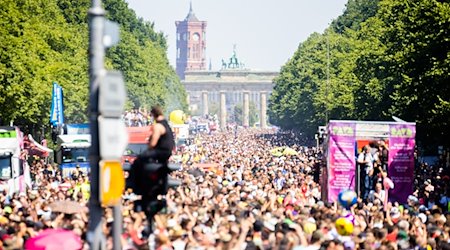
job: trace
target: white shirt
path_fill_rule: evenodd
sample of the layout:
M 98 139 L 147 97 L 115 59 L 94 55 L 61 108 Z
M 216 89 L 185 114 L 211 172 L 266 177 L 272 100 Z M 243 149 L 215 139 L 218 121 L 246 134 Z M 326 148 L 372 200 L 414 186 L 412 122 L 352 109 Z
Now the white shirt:
M 368 174 L 373 168 L 373 164 L 374 160 L 372 154 L 368 153 L 365 153 L 363 152 L 358 155 L 358 160 L 357 158 L 358 163 L 366 161 L 366 174 Z
M 380 203 L 384 203 L 385 197 L 385 190 L 380 190 L 379 197 L 377 198 L 375 196 L 375 190 L 372 190 L 369 194 L 369 198 L 368 196 L 369 201 L 373 202 L 375 199 L 378 199 L 382 202 Z

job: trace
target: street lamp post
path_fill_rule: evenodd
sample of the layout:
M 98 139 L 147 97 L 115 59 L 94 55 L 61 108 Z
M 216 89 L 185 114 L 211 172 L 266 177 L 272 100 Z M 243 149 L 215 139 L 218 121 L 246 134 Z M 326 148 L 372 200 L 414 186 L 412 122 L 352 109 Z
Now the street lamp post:
M 90 191 L 91 193 L 89 203 L 89 218 L 87 239 L 90 245 L 90 249 L 96 250 L 99 249 L 106 249 L 106 240 L 102 232 L 102 208 L 99 200 L 99 168 L 100 152 L 98 124 L 98 102 L 99 88 L 101 79 L 101 75 L 104 70 L 104 65 L 105 49 L 102 41 L 104 28 L 104 18 L 105 12 L 101 5 L 101 0 L 91 0 L 91 7 L 88 12 L 89 18 L 89 86 L 90 90 L 89 109 L 89 115 L 91 139 L 90 156 L 90 165 L 91 169 L 90 178 Z

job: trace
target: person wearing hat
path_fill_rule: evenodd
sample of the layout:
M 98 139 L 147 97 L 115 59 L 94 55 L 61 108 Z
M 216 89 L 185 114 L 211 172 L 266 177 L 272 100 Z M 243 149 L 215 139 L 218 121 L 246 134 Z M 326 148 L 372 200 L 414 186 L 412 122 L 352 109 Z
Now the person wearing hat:
M 394 224 L 395 224 L 400 220 L 401 214 L 398 208 L 397 207 L 393 207 L 391 208 L 389 213 L 387 213 L 387 218 L 389 222 L 389 220 Z
M 2 227 L 8 224 L 9 222 L 8 218 L 7 218 L 4 216 L 0 216 L 0 227 Z
M 12 209 L 10 206 L 5 206 L 3 210 L 4 214 L 8 214 L 7 215 L 11 214 L 13 210 Z

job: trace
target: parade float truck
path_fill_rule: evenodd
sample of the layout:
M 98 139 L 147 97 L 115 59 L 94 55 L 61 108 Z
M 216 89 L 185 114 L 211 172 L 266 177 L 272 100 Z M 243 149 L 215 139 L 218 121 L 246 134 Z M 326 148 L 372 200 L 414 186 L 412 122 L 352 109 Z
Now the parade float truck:
M 91 145 L 91 136 L 89 132 L 89 124 L 67 124 L 64 130 L 63 134 L 57 136 L 56 159 L 56 163 L 58 163 L 62 173 L 63 177 L 67 177 L 71 175 L 71 173 L 77 170 L 77 168 L 87 174 L 90 172 L 89 153 L 89 149 Z
M 0 127 L 0 191 L 5 191 L 10 195 L 21 192 L 25 192 L 27 188 L 31 188 L 30 168 L 25 158 L 25 154 L 23 150 L 23 134 L 18 127 Z
M 126 149 L 122 157 L 122 167 L 125 172 L 130 172 L 131 166 L 138 156 L 149 148 L 149 140 L 152 134 L 152 126 L 147 126 L 145 127 L 127 127 L 128 137 L 128 144 Z M 170 177 L 168 177 L 167 183 L 169 187 L 175 187 L 180 185 L 181 183 L 180 181 Z M 170 172 L 174 171 L 179 169 L 179 166 L 175 164 L 170 164 L 168 165 Z M 128 178 L 128 174 L 125 174 L 126 178 L 126 187 L 128 188 L 133 186 L 131 182 L 132 180 Z
M 403 204 L 407 202 L 407 197 L 413 193 L 414 179 L 414 168 L 415 160 L 414 156 L 415 144 L 416 127 L 415 123 L 400 121 L 395 122 L 373 121 L 362 121 L 330 120 L 326 128 L 326 133 L 322 145 L 323 153 L 326 163 L 323 167 L 321 177 L 322 187 L 322 199 L 329 202 L 335 202 L 339 193 L 343 190 L 354 190 L 358 193 L 359 181 L 360 171 L 366 171 L 357 164 L 357 158 L 363 147 L 369 145 L 384 144 L 388 147 L 387 175 L 392 181 L 394 185 L 388 192 L 389 201 Z
M 130 166 L 134 161 L 140 153 L 144 152 L 148 147 L 149 139 L 151 135 L 151 126 L 147 126 L 145 127 L 127 127 L 128 137 L 128 144 L 126 149 L 122 157 L 122 164 L 124 170 L 129 170 Z

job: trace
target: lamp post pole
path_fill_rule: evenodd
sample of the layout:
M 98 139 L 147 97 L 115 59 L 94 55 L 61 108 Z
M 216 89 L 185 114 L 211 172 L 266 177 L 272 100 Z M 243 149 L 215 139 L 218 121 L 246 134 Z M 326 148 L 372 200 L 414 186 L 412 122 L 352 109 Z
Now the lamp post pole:
M 102 232 L 102 209 L 99 197 L 99 168 L 100 154 L 98 120 L 98 107 L 99 87 L 101 79 L 101 75 L 104 70 L 104 65 L 105 49 L 103 44 L 104 22 L 104 18 L 105 12 L 101 5 L 101 0 L 91 0 L 91 7 L 88 12 L 89 18 L 89 94 L 89 117 L 91 138 L 90 157 L 90 166 L 91 170 L 90 177 L 90 191 L 91 193 L 89 203 L 89 218 L 87 239 L 90 245 L 90 249 L 96 250 L 101 249 L 106 249 L 106 240 Z

